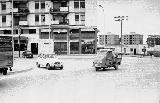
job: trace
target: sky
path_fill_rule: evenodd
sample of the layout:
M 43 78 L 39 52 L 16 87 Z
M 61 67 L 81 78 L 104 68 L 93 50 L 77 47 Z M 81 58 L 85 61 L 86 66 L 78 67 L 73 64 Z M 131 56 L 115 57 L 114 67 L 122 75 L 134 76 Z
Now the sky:
M 123 33 L 126 34 L 130 33 L 131 32 L 135 32 L 139 34 L 143 34 L 145 39 L 147 36 L 148 35 L 152 35 L 157 34 L 155 35 L 160 35 L 160 0 L 99 0 L 97 4 L 98 5 L 102 5 L 102 7 L 97 6 L 97 14 L 98 12 L 97 19 L 97 25 L 100 31 L 100 33 L 105 33 L 110 32 L 114 34 L 120 34 L 120 22 L 116 21 L 115 21 L 114 17 L 117 16 L 128 16 L 128 20 L 124 20 L 123 23 Z

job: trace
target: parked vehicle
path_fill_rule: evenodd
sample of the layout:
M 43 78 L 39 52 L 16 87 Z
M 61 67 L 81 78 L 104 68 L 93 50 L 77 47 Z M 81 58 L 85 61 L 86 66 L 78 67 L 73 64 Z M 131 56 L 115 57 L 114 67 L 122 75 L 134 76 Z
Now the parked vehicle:
M 58 59 L 57 55 L 53 54 L 40 54 L 38 57 L 37 62 L 36 63 L 37 67 L 44 67 L 49 70 L 52 69 L 58 69 L 62 70 L 63 68 L 63 63 Z
M 22 57 L 23 57 L 26 58 L 24 57 L 29 58 L 33 58 L 33 53 L 30 51 L 25 51 L 22 53 Z
M 12 40 L 12 36 L 0 36 L 0 73 L 4 74 L 2 75 L 7 75 L 7 71 L 9 68 L 11 72 L 12 71 L 13 63 L 13 55 Z
M 95 67 L 96 71 L 103 70 L 104 70 L 110 67 L 114 67 L 115 69 L 116 70 L 117 70 L 119 65 L 121 64 L 122 56 L 115 53 L 113 52 L 115 51 L 111 50 L 113 53 L 114 56 L 115 54 L 115 57 L 111 59 L 108 59 L 106 56 L 106 54 L 109 50 L 105 49 L 107 50 L 103 50 L 98 53 L 93 62 L 93 67 Z

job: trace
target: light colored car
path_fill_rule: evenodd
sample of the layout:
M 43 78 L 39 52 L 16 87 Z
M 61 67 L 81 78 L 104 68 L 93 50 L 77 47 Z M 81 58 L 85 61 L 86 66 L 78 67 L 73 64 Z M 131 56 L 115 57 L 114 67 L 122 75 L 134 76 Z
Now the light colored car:
M 58 58 L 55 54 L 40 54 L 37 59 L 36 65 L 38 66 L 36 67 L 44 67 L 48 69 L 48 70 L 53 68 L 54 69 L 61 69 L 59 70 L 63 69 L 63 64 Z

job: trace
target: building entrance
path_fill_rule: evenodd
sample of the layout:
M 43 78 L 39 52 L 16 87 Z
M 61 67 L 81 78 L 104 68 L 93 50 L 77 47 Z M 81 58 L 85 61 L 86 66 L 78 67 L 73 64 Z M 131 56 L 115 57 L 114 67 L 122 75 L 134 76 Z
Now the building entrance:
M 38 43 L 31 43 L 31 50 L 33 54 L 38 54 Z

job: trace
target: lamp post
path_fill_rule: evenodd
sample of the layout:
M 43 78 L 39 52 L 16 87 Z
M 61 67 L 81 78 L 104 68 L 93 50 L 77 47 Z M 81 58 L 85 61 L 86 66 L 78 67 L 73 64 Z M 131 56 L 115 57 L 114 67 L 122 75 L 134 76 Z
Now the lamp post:
M 12 49 L 13 59 L 14 61 L 14 45 L 13 32 L 13 0 L 12 1 L 11 14 L 12 23 L 11 21 L 12 25 L 11 23 L 12 26 L 11 28 L 12 40 Z
M 121 40 L 120 38 L 121 46 L 121 55 L 122 53 L 122 43 L 123 45 L 122 40 L 122 35 L 123 31 L 122 33 L 123 22 L 124 20 L 128 20 L 128 16 L 118 16 L 113 18 L 115 18 L 115 21 L 120 21 L 121 25 Z
M 105 33 L 105 16 L 104 7 L 101 5 L 99 5 L 100 9 L 101 7 L 104 15 L 103 18 L 103 36 Z M 105 45 L 105 35 L 104 38 L 104 42 L 103 40 L 104 43 L 104 47 Z
M 18 31 L 18 36 L 19 34 L 18 38 L 19 50 L 19 58 L 20 56 L 20 49 L 21 51 L 20 43 L 21 45 L 20 40 L 21 32 L 21 28 L 19 26 Z

